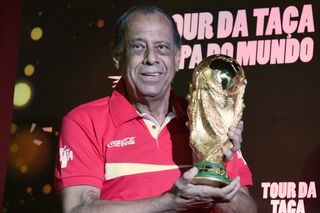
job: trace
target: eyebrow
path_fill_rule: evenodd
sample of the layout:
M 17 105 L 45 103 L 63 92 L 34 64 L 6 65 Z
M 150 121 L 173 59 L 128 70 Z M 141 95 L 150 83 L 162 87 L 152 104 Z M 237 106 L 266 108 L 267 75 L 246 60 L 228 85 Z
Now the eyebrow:
M 147 43 L 147 41 L 145 39 L 141 38 L 137 37 L 139 38 L 133 38 L 129 40 L 129 43 L 138 42 L 143 42 Z M 157 44 L 164 44 L 169 45 L 171 44 L 170 41 L 164 40 L 158 40 L 156 41 L 152 41 L 152 43 Z

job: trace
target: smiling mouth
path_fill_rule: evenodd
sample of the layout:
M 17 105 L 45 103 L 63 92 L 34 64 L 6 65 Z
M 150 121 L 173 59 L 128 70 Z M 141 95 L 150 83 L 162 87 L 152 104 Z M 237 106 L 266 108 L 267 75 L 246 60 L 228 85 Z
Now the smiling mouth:
M 155 77 L 162 75 L 163 74 L 158 72 L 156 73 L 141 73 L 142 76 L 146 76 Z
M 162 77 L 162 74 L 164 73 L 159 72 L 156 72 L 152 73 L 140 73 L 141 79 L 143 82 L 147 83 L 151 83 L 153 84 L 160 81 Z

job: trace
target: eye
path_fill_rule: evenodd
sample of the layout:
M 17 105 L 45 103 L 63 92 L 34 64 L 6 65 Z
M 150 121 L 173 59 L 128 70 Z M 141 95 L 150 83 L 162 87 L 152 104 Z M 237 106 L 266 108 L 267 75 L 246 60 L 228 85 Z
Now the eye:
M 134 51 L 140 51 L 145 49 L 145 45 L 143 43 L 137 42 L 135 42 L 131 44 L 130 48 Z
M 131 48 L 137 50 L 139 50 L 144 49 L 144 45 L 141 43 L 136 43 L 132 44 Z
M 168 53 L 170 49 L 168 45 L 164 44 L 159 44 L 158 43 L 157 48 L 159 52 L 159 53 L 164 54 Z

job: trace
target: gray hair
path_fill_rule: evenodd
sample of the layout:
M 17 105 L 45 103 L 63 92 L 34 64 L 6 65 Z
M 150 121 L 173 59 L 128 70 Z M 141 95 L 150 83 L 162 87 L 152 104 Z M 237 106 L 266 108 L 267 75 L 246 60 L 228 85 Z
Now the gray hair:
M 173 32 L 174 46 L 178 49 L 182 48 L 181 47 L 181 41 L 179 33 L 175 22 L 171 15 L 170 15 L 162 9 L 156 6 L 152 5 L 138 5 L 133 7 L 128 10 L 117 20 L 115 32 L 114 42 L 112 47 L 114 52 L 118 54 L 122 53 L 123 49 L 124 42 L 123 42 L 125 34 L 125 27 L 129 17 L 133 14 L 135 13 L 150 14 L 154 14 L 158 12 L 162 14 L 167 18 L 170 23 Z

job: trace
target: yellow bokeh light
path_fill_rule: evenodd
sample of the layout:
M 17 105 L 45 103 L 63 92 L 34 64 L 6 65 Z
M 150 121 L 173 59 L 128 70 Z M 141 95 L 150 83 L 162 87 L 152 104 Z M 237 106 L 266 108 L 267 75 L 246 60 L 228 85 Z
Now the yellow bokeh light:
M 10 152 L 12 153 L 16 153 L 18 150 L 18 145 L 14 143 L 15 144 L 11 144 L 10 147 Z
M 28 167 L 24 165 L 20 167 L 20 172 L 24 174 L 25 173 L 27 172 L 28 168 Z
M 36 41 L 40 39 L 41 39 L 41 38 L 43 34 L 43 30 L 39 27 L 36 27 L 32 29 L 31 34 L 31 38 Z
M 26 76 L 30 76 L 34 74 L 35 68 L 32 64 L 29 64 L 25 66 L 24 71 L 24 72 Z
M 20 83 L 16 83 L 14 90 L 14 98 L 13 102 L 14 106 L 19 108 L 22 107 L 26 106 L 30 101 L 31 100 L 32 92 L 31 88 L 28 83 L 22 82 L 18 82 Z
M 23 164 L 23 160 L 21 158 L 17 158 L 15 161 L 15 165 L 18 167 L 19 167 Z
M 17 132 L 17 125 L 15 123 L 11 123 L 11 129 L 10 130 L 11 134 L 13 134 Z

